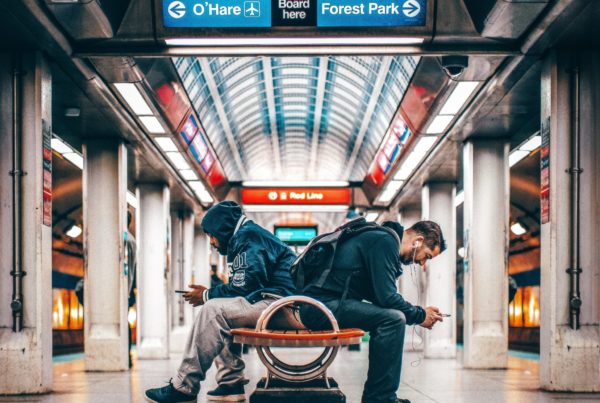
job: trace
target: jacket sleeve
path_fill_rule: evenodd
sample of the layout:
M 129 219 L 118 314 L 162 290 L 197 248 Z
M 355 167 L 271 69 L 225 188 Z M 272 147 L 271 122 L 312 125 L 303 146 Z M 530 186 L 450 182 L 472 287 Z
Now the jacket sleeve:
M 208 299 L 240 296 L 244 297 L 257 290 L 263 288 L 267 282 L 267 273 L 266 260 L 264 254 L 264 248 L 260 248 L 255 242 L 249 242 L 245 240 L 240 243 L 235 252 L 231 268 L 232 272 L 228 283 L 219 285 L 208 290 L 207 295 Z
M 391 237 L 386 236 L 382 238 L 377 242 L 369 247 L 365 262 L 369 270 L 373 287 L 375 303 L 384 308 L 396 309 L 403 312 L 409 325 L 422 323 L 425 318 L 425 312 L 422 307 L 413 305 L 402 297 L 397 291 L 396 280 L 397 267 L 400 263 L 398 245 L 396 241 Z

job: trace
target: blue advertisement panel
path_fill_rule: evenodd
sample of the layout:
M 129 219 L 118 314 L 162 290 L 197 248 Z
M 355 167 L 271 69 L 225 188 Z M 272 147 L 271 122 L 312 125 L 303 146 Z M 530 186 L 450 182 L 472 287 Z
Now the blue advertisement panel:
M 163 0 L 163 22 L 165 27 L 172 28 L 236 28 L 259 27 L 271 27 L 271 0 Z
M 317 19 L 317 27 L 387 27 L 410 26 L 426 26 L 426 0 L 318 0 Z
M 278 237 L 281 241 L 289 243 L 300 244 L 307 244 L 313 238 L 317 235 L 317 227 L 276 227 L 274 232 L 276 237 Z

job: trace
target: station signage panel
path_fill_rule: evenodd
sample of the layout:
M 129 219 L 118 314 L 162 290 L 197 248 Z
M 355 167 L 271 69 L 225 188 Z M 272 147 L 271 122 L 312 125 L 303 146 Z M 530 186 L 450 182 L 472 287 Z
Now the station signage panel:
M 289 27 L 420 27 L 426 26 L 427 0 L 162 0 L 163 25 L 167 28 L 256 28 Z
M 291 205 L 346 205 L 350 204 L 351 198 L 351 192 L 349 188 L 246 188 L 241 191 L 243 204 Z
M 296 245 L 305 245 L 309 243 L 313 238 L 317 236 L 317 226 L 311 226 L 307 227 L 305 226 L 275 226 L 274 233 L 280 240 L 286 243 Z

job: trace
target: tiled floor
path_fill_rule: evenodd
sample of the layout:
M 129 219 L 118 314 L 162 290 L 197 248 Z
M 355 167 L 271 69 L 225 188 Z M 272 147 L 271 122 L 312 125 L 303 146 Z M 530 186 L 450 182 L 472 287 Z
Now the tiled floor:
M 533 360 L 511 357 L 508 370 L 463 370 L 458 360 L 419 360 L 417 353 L 405 353 L 401 386 L 398 395 L 416 402 L 514 403 L 549 402 L 585 402 L 600 401 L 600 394 L 554 394 L 538 391 L 538 363 Z M 143 402 L 143 392 L 146 388 L 161 386 L 173 375 L 179 363 L 177 359 L 154 361 L 139 361 L 131 372 L 115 373 L 85 373 L 82 359 L 54 364 L 54 393 L 42 396 L 0 397 L 0 402 L 101 403 Z M 358 403 L 366 375 L 367 363 L 367 345 L 363 344 L 361 351 L 342 350 L 329 371 L 346 394 L 348 403 Z M 251 380 L 246 393 L 251 393 L 255 384 L 265 371 L 252 349 L 246 357 L 247 367 L 246 376 Z M 205 392 L 215 387 L 214 374 L 211 370 L 199 396 L 198 402 L 205 402 Z M 294 350 L 281 350 L 281 357 L 292 355 Z M 304 354 L 315 353 L 307 349 Z

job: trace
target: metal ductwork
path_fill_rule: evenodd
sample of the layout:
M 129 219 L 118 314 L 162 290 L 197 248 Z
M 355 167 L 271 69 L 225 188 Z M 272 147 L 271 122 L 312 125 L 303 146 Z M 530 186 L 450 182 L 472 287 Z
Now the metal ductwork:
M 112 83 L 119 82 L 139 82 L 143 80 L 144 74 L 139 69 L 135 61 L 132 57 L 112 57 L 108 58 L 89 58 L 90 61 L 106 82 Z
M 550 0 L 463 0 L 477 29 L 483 37 L 502 39 L 518 39 L 533 23 L 543 10 L 548 4 Z
M 73 38 L 77 40 L 113 38 L 120 25 L 124 15 L 130 2 L 129 0 L 45 0 L 47 6 L 66 32 Z

